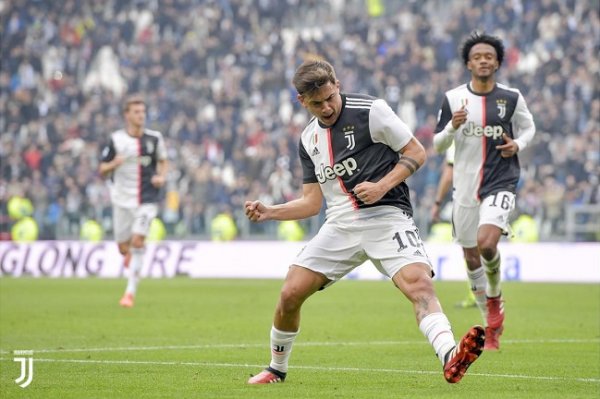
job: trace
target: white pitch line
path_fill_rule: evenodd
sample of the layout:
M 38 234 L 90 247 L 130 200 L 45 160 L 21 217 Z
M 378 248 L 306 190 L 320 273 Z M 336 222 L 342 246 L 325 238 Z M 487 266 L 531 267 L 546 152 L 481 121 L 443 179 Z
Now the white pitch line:
M 92 364 L 121 365 L 154 365 L 177 366 L 211 367 L 234 368 L 255 368 L 259 369 L 264 367 L 264 365 L 252 364 L 197 362 L 155 361 L 108 360 L 56 359 L 35 358 L 34 362 L 63 363 Z M 343 367 L 305 366 L 297 365 L 292 368 L 297 369 L 316 371 L 341 372 L 365 372 L 386 373 L 409 374 L 432 375 L 442 375 L 439 371 L 374 368 Z M 470 376 L 474 376 L 494 378 L 517 379 L 552 381 L 572 381 L 590 383 L 600 383 L 600 379 L 592 378 L 583 378 L 577 377 L 573 378 L 554 376 L 536 376 L 515 374 L 468 373 Z M 0 361 L 13 360 L 9 358 L 0 358 Z
M 149 346 L 113 347 L 71 348 L 31 349 L 36 353 L 66 353 L 89 352 L 137 351 L 174 350 L 207 349 L 236 348 L 255 348 L 268 346 L 267 342 L 261 343 L 217 344 L 181 345 Z M 427 340 L 417 340 L 413 341 L 408 340 L 404 341 L 369 341 L 347 342 L 297 342 L 293 344 L 296 346 L 303 346 L 307 347 L 316 346 L 382 346 L 405 345 L 416 345 L 427 344 Z M 525 339 L 521 340 L 517 339 L 512 340 L 504 339 L 502 344 L 569 344 L 576 343 L 589 344 L 600 343 L 600 339 L 541 339 L 533 340 Z M 0 354 L 9 354 L 13 351 L 0 350 Z

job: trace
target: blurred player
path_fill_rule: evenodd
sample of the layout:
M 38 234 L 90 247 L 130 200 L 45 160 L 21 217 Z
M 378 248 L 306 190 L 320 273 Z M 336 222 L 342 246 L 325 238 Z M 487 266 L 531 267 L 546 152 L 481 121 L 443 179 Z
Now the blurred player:
M 471 74 L 470 82 L 446 92 L 434 138 L 434 146 L 438 152 L 445 151 L 454 141 L 455 147 L 453 206 L 453 224 L 456 240 L 462 246 L 468 269 L 469 280 L 486 323 L 486 350 L 499 350 L 499 338 L 503 331 L 504 311 L 500 285 L 500 256 L 497 247 L 501 235 L 506 234 L 509 227 L 509 215 L 515 205 L 515 192 L 520 173 L 520 167 L 517 152 L 523 150 L 535 135 L 535 124 L 522 95 L 518 90 L 496 83 L 495 75 L 503 60 L 505 47 L 498 37 L 475 33 L 464 42 L 461 52 L 464 63 Z
M 258 201 L 245 201 L 245 213 L 251 221 L 302 219 L 319 214 L 324 196 L 327 203 L 327 219 L 317 234 L 297 256 L 290 267 L 277 304 L 271 334 L 271 363 L 266 369 L 249 380 L 249 384 L 264 384 L 285 381 L 288 369 L 288 361 L 294 341 L 299 331 L 301 306 L 309 296 L 337 281 L 369 258 L 380 272 L 388 276 L 413 305 L 418 325 L 433 347 L 443 366 L 445 379 L 451 383 L 458 382 L 481 352 L 484 342 L 484 329 L 479 326 L 472 327 L 457 345 L 449 322 L 442 310 L 432 284 L 432 269 L 413 219 L 408 187 L 404 181 L 424 163 L 426 154 L 422 146 L 384 100 L 360 94 L 342 94 L 333 67 L 324 60 L 311 60 L 303 63 L 296 71 L 293 80 L 299 102 L 314 116 L 302 133 L 299 151 L 304 174 L 302 197 L 279 205 L 268 206 Z
M 99 170 L 103 177 L 111 176 L 109 185 L 113 210 L 114 233 L 120 252 L 125 258 L 125 265 L 129 270 L 126 290 L 119 304 L 124 307 L 133 307 L 145 250 L 144 240 L 148 233 L 150 224 L 157 212 L 160 189 L 165 183 L 167 168 L 167 155 L 162 133 L 145 128 L 146 108 L 144 101 L 139 97 L 130 97 L 125 102 L 123 111 L 126 127 L 112 133 L 108 144 L 103 148 Z
M 432 223 L 437 223 L 441 222 L 440 214 L 442 205 L 449 190 L 452 185 L 452 181 L 454 158 L 454 145 L 452 145 L 446 150 L 445 158 L 446 162 L 444 164 L 436 192 L 435 201 L 431 211 L 431 219 Z M 474 294 L 470 288 L 471 286 L 469 282 L 467 297 L 461 301 L 457 303 L 456 307 L 463 308 L 477 307 L 477 304 Z

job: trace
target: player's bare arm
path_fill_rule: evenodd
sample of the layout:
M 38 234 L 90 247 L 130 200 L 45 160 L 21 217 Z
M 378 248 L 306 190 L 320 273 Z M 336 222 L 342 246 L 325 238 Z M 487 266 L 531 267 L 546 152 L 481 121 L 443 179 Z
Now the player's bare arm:
M 270 220 L 298 220 L 310 217 L 318 214 L 322 205 L 323 197 L 321 189 L 318 183 L 303 184 L 303 193 L 302 197 L 285 203 L 271 206 L 267 206 L 259 201 L 245 201 L 245 214 L 252 222 L 260 222 Z
M 99 166 L 99 173 L 100 173 L 102 177 L 106 177 L 117 168 L 124 162 L 124 158 L 120 155 L 117 155 L 113 160 L 106 162 L 101 162 Z
M 157 173 L 151 178 L 151 182 L 153 186 L 158 188 L 163 186 L 165 184 L 167 172 L 168 164 L 166 160 L 160 160 L 157 164 Z
M 399 184 L 417 171 L 424 163 L 426 159 L 426 152 L 421 143 L 417 139 L 412 138 L 407 145 L 399 151 L 402 155 L 399 161 L 393 169 L 378 182 L 362 182 L 355 186 L 353 191 L 360 200 L 366 204 L 372 204 L 377 202 L 390 190 Z
M 501 145 L 497 145 L 496 148 L 497 150 L 501 151 L 501 157 L 506 158 L 512 157 L 513 156 L 517 153 L 519 149 L 518 144 L 505 133 L 504 133 L 502 137 L 506 143 Z

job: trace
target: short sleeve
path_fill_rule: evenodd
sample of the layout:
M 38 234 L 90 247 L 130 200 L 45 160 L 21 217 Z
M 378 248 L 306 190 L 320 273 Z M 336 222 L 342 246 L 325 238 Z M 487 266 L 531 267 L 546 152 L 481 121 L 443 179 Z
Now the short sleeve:
M 319 181 L 318 180 L 315 174 L 315 167 L 313 162 L 307 152 L 301 140 L 300 139 L 299 150 L 299 154 L 303 172 L 303 184 L 315 183 Z
M 100 156 L 100 161 L 103 162 L 109 162 L 113 160 L 115 158 L 116 154 L 116 150 L 114 144 L 114 142 L 111 137 L 108 143 L 105 144 L 102 148 Z
M 438 133 L 444 130 L 444 129 L 448 123 L 452 118 L 452 113 L 449 102 L 447 96 L 445 96 L 441 107 L 438 113 L 438 122 L 434 133 Z
M 394 151 L 398 152 L 408 144 L 413 137 L 411 130 L 398 116 L 384 100 L 378 99 L 373 102 L 369 115 L 369 127 L 373 142 L 381 143 L 387 145 Z

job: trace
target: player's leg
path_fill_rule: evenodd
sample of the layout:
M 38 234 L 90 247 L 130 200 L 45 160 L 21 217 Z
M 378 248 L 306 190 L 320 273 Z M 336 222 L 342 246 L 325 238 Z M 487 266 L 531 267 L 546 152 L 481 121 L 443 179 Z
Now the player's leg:
M 486 294 L 487 298 L 487 323 L 486 332 L 487 338 L 485 350 L 499 350 L 499 338 L 503 332 L 504 310 L 500 284 L 501 280 L 501 269 L 500 254 L 498 250 L 498 243 L 502 235 L 509 232 L 509 214 L 514 209 L 515 195 L 510 192 L 500 192 L 484 198 L 480 208 L 480 219 L 477 237 L 477 242 L 481 258 L 481 262 L 487 278 Z
M 130 245 L 130 238 L 129 240 L 122 242 L 117 242 L 118 246 L 119 252 L 123 257 L 123 267 L 128 268 L 131 260 Z
M 273 324 L 270 334 L 271 354 L 271 361 L 268 368 L 248 380 L 248 384 L 261 384 L 283 382 L 287 376 L 289 358 L 291 354 L 293 344 L 299 331 L 301 306 L 308 297 L 326 285 L 330 281 L 324 275 L 303 267 L 292 265 L 289 270 L 281 291 L 275 312 Z
M 430 343 L 444 368 L 444 377 L 450 383 L 455 383 L 460 381 L 470 366 L 481 354 L 484 344 L 484 329 L 480 326 L 475 326 L 470 329 L 457 344 L 454 337 L 450 323 L 443 311 L 436 295 L 432 282 L 430 265 L 422 263 L 412 263 L 401 268 L 394 276 L 392 280 L 408 299 L 412 302 L 419 327 Z
M 487 315 L 487 309 L 485 291 L 487 282 L 485 273 L 482 267 L 478 248 L 477 247 L 477 228 L 479 220 L 479 207 L 464 207 L 455 203 L 453 207 L 452 221 L 455 240 L 463 249 L 463 254 L 467 267 L 467 275 L 471 289 L 478 307 L 485 323 Z
M 481 255 L 482 268 L 485 272 L 487 281 L 486 292 L 486 307 L 487 311 L 486 320 L 486 335 L 488 338 L 486 341 L 485 350 L 498 350 L 500 345 L 499 340 L 503 332 L 504 312 L 503 301 L 500 289 L 500 281 L 501 277 L 500 268 L 500 255 L 497 249 L 497 245 L 501 235 L 501 230 L 497 226 L 489 225 L 483 225 L 479 228 L 478 235 L 478 243 Z
M 129 259 L 131 255 L 130 249 L 131 241 L 131 232 L 134 220 L 134 213 L 132 209 L 117 207 L 119 206 L 113 206 L 113 228 L 115 239 L 118 244 L 119 251 L 124 258 L 124 262 L 127 270 L 128 283 L 127 288 L 129 285 L 129 281 L 132 269 L 128 268 Z M 127 292 L 129 290 L 126 288 L 124 295 L 120 299 L 120 305 L 124 307 L 133 307 L 133 296 Z
M 134 213 L 134 218 L 131 230 L 132 234 L 129 251 L 131 255 L 131 259 L 129 269 L 128 284 L 126 290 L 126 296 L 131 299 L 132 304 L 138 288 L 145 252 L 145 238 L 148 233 L 151 221 L 157 215 L 157 206 L 153 204 L 143 204 L 136 209 Z
M 284 282 L 276 308 L 270 337 L 271 341 L 271 362 L 268 368 L 250 379 L 247 383 L 254 384 L 263 384 L 283 381 L 287 375 L 288 363 L 293 343 L 299 331 L 301 306 L 307 298 L 315 292 L 340 279 L 354 268 L 366 261 L 366 255 L 360 251 L 359 238 L 354 234 L 348 233 L 332 223 L 326 222 L 319 231 L 295 258 Z
M 378 233 L 364 227 L 365 235 L 364 240 L 365 250 L 375 265 L 381 272 L 390 277 L 394 283 L 413 305 L 418 326 L 430 343 L 444 368 L 444 376 L 448 382 L 454 383 L 460 380 L 472 362 L 476 360 L 484 343 L 483 328 L 478 326 L 472 328 L 457 345 L 449 322 L 441 307 L 433 286 L 433 271 L 418 230 L 412 218 L 403 212 L 398 212 L 379 218 L 371 218 Z

